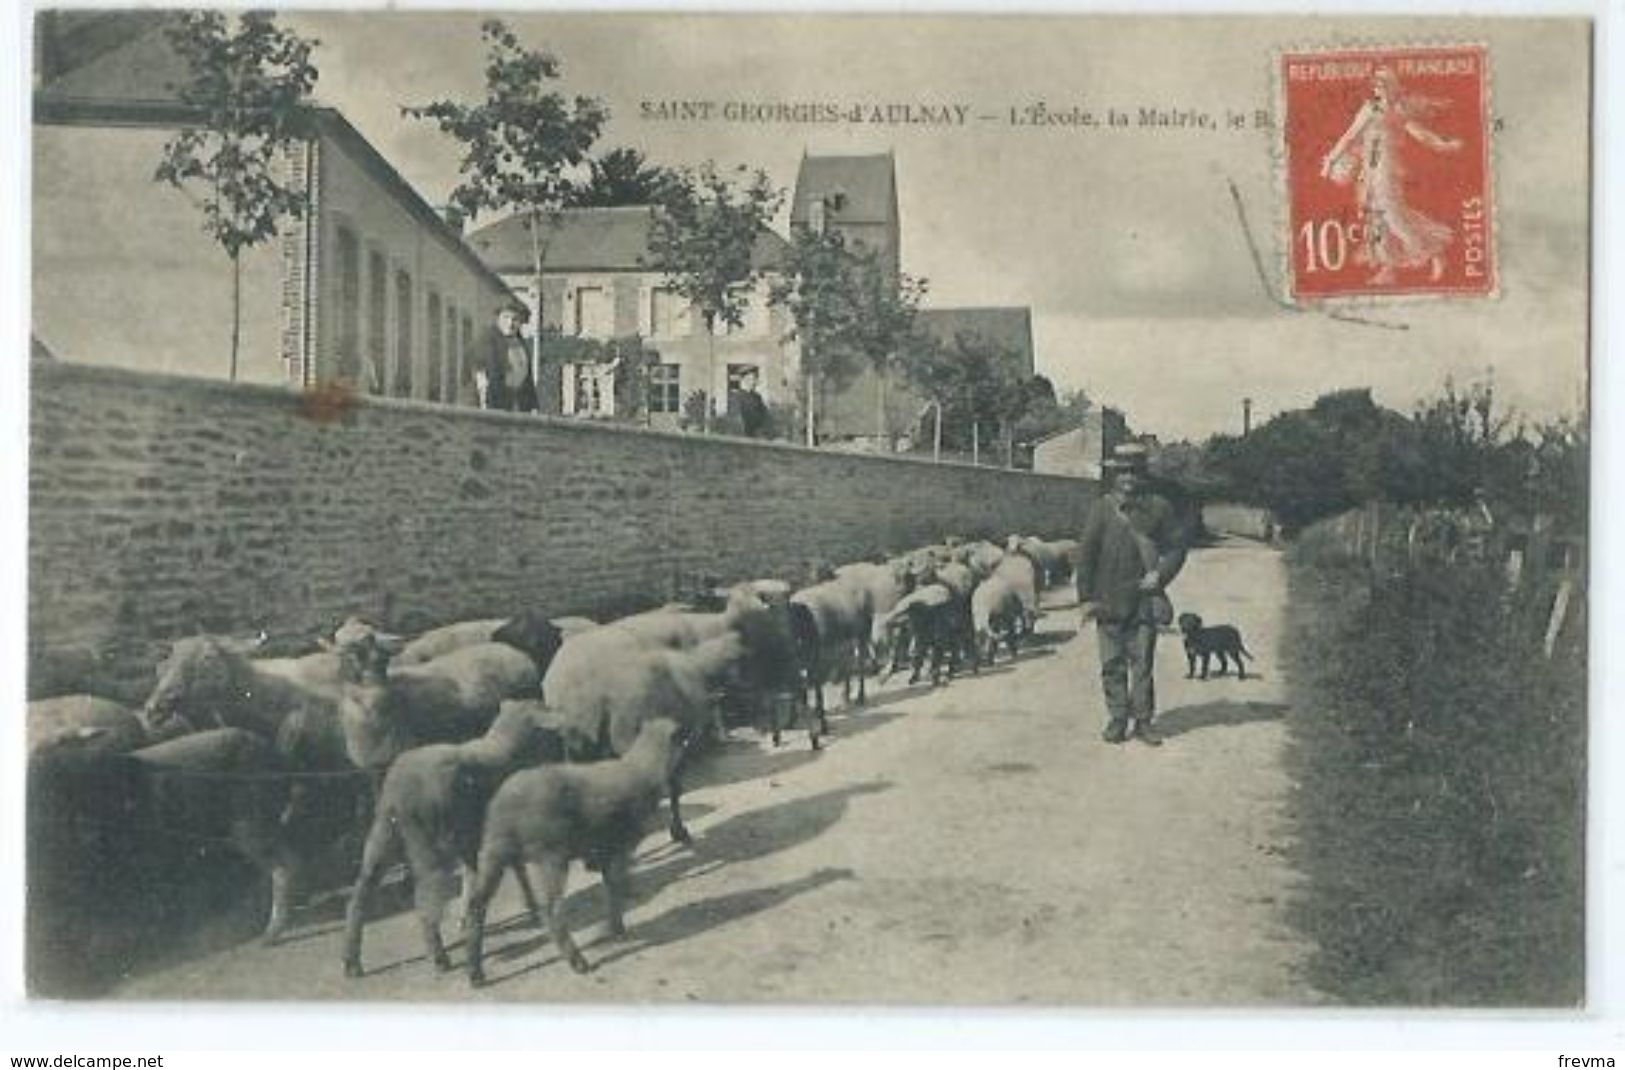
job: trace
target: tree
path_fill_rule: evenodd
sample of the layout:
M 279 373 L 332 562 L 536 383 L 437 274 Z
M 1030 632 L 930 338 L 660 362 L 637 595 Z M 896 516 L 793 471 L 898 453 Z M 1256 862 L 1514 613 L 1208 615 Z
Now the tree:
M 567 197 L 570 207 L 606 207 L 652 205 L 659 204 L 677 188 L 678 175 L 669 168 L 649 163 L 641 152 L 634 148 L 620 147 L 589 161 L 590 176 L 586 182 L 575 187 Z
M 843 295 L 850 306 L 841 318 L 844 347 L 865 363 L 875 374 L 877 381 L 876 416 L 876 436 L 883 440 L 890 439 L 886 422 L 886 393 L 889 376 L 898 367 L 905 340 L 914 332 L 919 306 L 928 286 L 926 280 L 903 274 L 894 280 L 875 250 L 863 250 L 850 254 L 851 262 Z
M 244 12 L 231 27 L 231 17 L 219 11 L 184 11 L 165 29 L 170 42 L 189 68 L 190 82 L 174 88 L 182 102 L 196 109 L 201 119 L 166 142 L 154 178 L 184 191 L 200 190 L 204 229 L 222 248 L 232 264 L 233 296 L 229 379 L 236 379 L 240 341 L 242 252 L 274 236 L 283 217 L 300 217 L 305 202 L 301 190 L 285 180 L 283 164 L 287 151 L 304 137 L 304 103 L 319 74 L 308 58 L 318 43 L 276 26 L 272 12 Z
M 981 427 L 990 421 L 1005 427 L 1028 403 L 1028 386 L 1019 373 L 1016 352 L 976 333 L 959 332 L 949 344 L 928 336 L 917 335 L 904 352 L 901 366 L 908 380 L 937 406 L 939 453 L 945 423 L 950 444 L 963 446 L 964 430 L 968 428 L 972 452 L 979 460 Z
M 482 23 L 481 32 L 486 43 L 485 100 L 474 105 L 445 100 L 401 109 L 405 116 L 432 121 L 463 146 L 459 184 L 449 196 L 455 209 L 470 220 L 483 211 L 508 211 L 521 215 L 531 243 L 538 352 L 544 332 L 542 287 L 548 240 L 543 231 L 557 225 L 559 210 L 569 205 L 576 186 L 576 177 L 608 117 L 607 107 L 597 98 L 578 96 L 571 99 L 549 85 L 562 78 L 562 62 L 547 50 L 526 48 L 502 21 L 490 18 Z
M 792 233 L 789 252 L 781 274 L 770 289 L 769 303 L 785 309 L 792 323 L 788 338 L 800 342 L 806 445 L 816 445 L 816 400 L 819 384 L 844 382 L 857 368 L 857 357 L 847 343 L 853 334 L 848 321 L 853 312 L 853 262 L 840 232 L 797 227 Z M 904 349 L 919 342 L 912 335 L 902 340 Z
M 706 330 L 708 345 L 707 394 L 714 381 L 715 333 L 719 324 L 740 328 L 752 295 L 750 291 L 759 276 L 755 253 L 758 240 L 783 201 L 784 191 L 772 185 L 766 173 L 737 166 L 731 174 L 721 172 L 709 160 L 697 169 L 683 168 L 655 214 L 649 245 L 654 267 L 665 274 L 669 285 L 698 311 Z M 709 431 L 709 414 L 702 424 Z

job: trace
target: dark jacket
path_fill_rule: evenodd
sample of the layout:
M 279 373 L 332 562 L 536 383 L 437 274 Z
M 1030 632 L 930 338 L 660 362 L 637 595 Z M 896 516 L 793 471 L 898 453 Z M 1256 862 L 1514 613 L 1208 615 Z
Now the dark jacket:
M 477 340 L 465 358 L 472 369 L 485 373 L 488 382 L 486 407 L 495 410 L 534 412 L 537 408 L 537 396 L 535 384 L 531 376 L 532 354 L 529 341 L 520 336 L 505 336 L 497 326 L 491 324 Z M 508 349 L 513 340 L 523 347 L 526 357 L 526 371 L 518 383 L 509 383 L 508 362 Z
M 1137 588 L 1142 577 L 1154 567 L 1159 576 L 1159 591 L 1174 579 L 1185 562 L 1189 539 L 1184 522 L 1165 498 L 1150 492 L 1128 498 L 1110 492 L 1101 496 L 1090 510 L 1080 541 L 1076 580 L 1079 601 L 1096 603 L 1098 619 L 1121 621 L 1133 619 L 1146 610 L 1146 595 Z
M 772 433 L 770 412 L 760 394 L 753 390 L 737 390 L 734 395 L 734 404 L 740 417 L 744 435 L 753 438 L 770 438 Z

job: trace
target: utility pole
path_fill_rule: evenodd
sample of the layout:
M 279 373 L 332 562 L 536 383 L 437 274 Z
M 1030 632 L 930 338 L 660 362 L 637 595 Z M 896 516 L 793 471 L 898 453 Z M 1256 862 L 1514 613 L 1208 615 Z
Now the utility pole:
M 1252 400 L 1249 396 L 1242 399 L 1243 421 L 1243 427 L 1242 434 L 1244 438 L 1250 433 Z

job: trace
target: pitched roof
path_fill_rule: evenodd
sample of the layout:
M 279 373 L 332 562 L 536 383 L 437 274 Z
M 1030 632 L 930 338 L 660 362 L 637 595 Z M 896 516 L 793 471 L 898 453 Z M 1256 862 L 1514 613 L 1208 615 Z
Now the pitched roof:
M 809 222 L 812 203 L 838 195 L 843 199 L 838 208 L 831 205 L 833 219 L 851 223 L 889 222 L 897 215 L 895 157 L 889 153 L 864 156 L 804 156 L 799 170 L 792 206 L 791 221 L 794 226 Z
M 58 12 L 42 12 L 35 31 L 42 62 L 41 78 L 34 95 L 34 121 L 72 125 L 180 128 L 200 122 L 201 110 L 180 100 L 174 87 L 191 79 L 190 69 L 162 30 L 176 19 L 173 12 Z M 473 271 L 506 294 L 511 290 L 377 150 L 338 110 L 307 103 L 302 110 L 317 131 L 341 145 L 403 207 Z
M 918 314 L 919 326 L 942 342 L 951 344 L 959 334 L 975 336 L 1015 352 L 1026 374 L 1031 375 L 1034 370 L 1034 349 L 1030 307 L 982 307 L 974 308 L 923 309 Z
M 651 271 L 655 258 L 650 246 L 655 210 L 648 206 L 624 206 L 620 207 L 563 209 L 544 223 L 545 261 L 548 271 Z M 465 240 L 490 268 L 499 273 L 529 273 L 533 257 L 531 238 L 524 216 L 512 215 L 469 232 Z M 757 268 L 769 268 L 781 263 L 789 245 L 777 234 L 764 228 L 759 234 L 752 261 Z
M 47 100 L 147 102 L 177 100 L 176 86 L 190 78 L 186 63 L 162 31 L 176 19 L 172 11 L 40 11 L 35 28 L 37 95 Z

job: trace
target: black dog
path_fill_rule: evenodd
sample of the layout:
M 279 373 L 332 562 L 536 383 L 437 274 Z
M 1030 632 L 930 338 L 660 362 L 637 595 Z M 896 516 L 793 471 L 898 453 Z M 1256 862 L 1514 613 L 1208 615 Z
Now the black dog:
M 1242 656 L 1250 659 L 1254 657 L 1245 647 L 1238 629 L 1229 625 L 1204 627 L 1201 617 L 1193 613 L 1183 613 L 1178 618 L 1178 626 L 1184 637 L 1184 644 L 1189 664 L 1187 679 L 1195 675 L 1197 659 L 1201 658 L 1201 679 L 1208 679 L 1210 658 L 1216 654 L 1219 661 L 1218 676 L 1227 675 L 1228 665 L 1227 658 L 1234 661 L 1239 679 L 1247 679 Z

